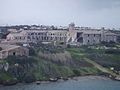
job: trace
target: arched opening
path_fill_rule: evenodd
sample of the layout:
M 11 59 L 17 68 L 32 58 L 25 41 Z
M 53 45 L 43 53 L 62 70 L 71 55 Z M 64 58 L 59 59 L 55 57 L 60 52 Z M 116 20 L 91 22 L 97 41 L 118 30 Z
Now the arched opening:
M 14 51 L 13 53 L 14 57 L 16 54 Z

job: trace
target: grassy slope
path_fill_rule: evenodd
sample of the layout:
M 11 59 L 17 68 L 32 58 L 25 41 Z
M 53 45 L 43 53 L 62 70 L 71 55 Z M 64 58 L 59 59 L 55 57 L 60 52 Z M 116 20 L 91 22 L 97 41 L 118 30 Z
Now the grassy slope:
M 47 60 L 42 58 L 41 60 L 41 58 L 37 56 L 38 65 L 36 71 L 35 69 L 34 73 L 37 79 L 41 80 L 45 80 L 49 78 L 50 77 L 55 77 L 60 76 L 65 77 L 69 76 L 84 75 L 92 75 L 90 74 L 94 75 L 102 72 L 99 71 L 101 70 L 99 70 L 91 64 L 87 62 L 82 58 L 84 58 L 86 54 L 84 53 L 85 51 L 84 49 L 72 48 L 67 48 L 66 51 L 70 52 L 71 55 L 73 60 L 73 63 L 79 63 L 75 65 L 77 66 L 68 65 L 64 64 L 58 64 L 57 62 L 57 64 L 51 61 L 52 60 Z M 77 54 L 81 54 L 82 55 L 77 55 Z
M 87 75 L 91 74 L 93 75 L 101 73 L 102 72 L 95 67 L 95 66 L 88 62 L 83 59 L 86 57 L 92 60 L 93 60 L 99 64 L 106 67 L 115 66 L 119 67 L 120 63 L 120 59 L 119 61 L 120 56 L 118 55 L 110 54 L 112 55 L 108 54 L 110 55 L 104 53 L 104 49 L 99 49 L 101 50 L 95 49 L 90 49 L 86 47 L 82 47 L 78 48 L 68 48 L 64 49 L 67 51 L 71 54 L 72 58 L 72 64 L 66 64 L 70 62 L 68 61 L 69 62 L 59 64 L 59 62 L 54 62 L 51 60 L 47 60 L 49 59 L 41 58 L 42 57 L 38 56 L 38 52 L 40 51 L 44 52 L 44 48 L 36 48 L 35 53 L 37 54 L 30 57 L 32 57 L 36 61 L 38 62 L 34 64 L 33 67 L 30 68 L 30 72 L 32 72 L 35 76 L 37 80 L 48 80 L 49 77 L 56 77 L 60 76 L 64 77 L 81 75 Z M 54 53 L 58 53 L 63 52 L 63 50 L 55 48 L 54 50 L 54 48 L 50 49 L 49 52 L 48 51 L 48 49 L 45 47 L 46 48 L 45 52 L 47 51 L 47 53 Z M 5 79 L 9 79 L 9 75 L 5 73 L 3 73 L 3 75 L 1 74 Z
M 4 80 L 2 81 L 6 80 L 10 80 L 14 78 L 8 73 L 6 72 L 0 72 L 0 80 Z
M 110 68 L 113 67 L 114 67 L 115 70 L 119 71 L 120 70 L 119 66 L 120 68 L 120 54 L 118 53 L 116 55 L 116 53 L 108 54 L 110 53 L 105 53 L 106 50 L 104 49 L 99 49 L 93 48 L 95 49 L 88 48 L 84 47 L 86 48 L 82 47 L 84 48 L 72 48 L 68 49 L 72 54 L 73 56 L 78 58 L 78 56 L 76 55 L 82 56 L 84 59 L 84 57 L 89 59 L 102 66 L 103 66 L 104 70 L 106 67 L 107 72 L 108 70 L 110 74 L 111 73 Z M 108 50 L 115 51 L 116 51 L 116 50 L 110 49 Z M 117 49 L 117 52 L 120 50 L 118 49 Z

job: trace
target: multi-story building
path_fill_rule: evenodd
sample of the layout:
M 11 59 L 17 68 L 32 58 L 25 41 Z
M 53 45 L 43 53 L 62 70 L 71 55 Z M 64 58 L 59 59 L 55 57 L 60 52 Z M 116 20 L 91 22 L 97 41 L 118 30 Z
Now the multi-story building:
M 11 33 L 7 35 L 6 41 L 3 42 L 12 43 L 29 43 L 34 42 L 32 43 L 41 42 L 54 42 L 54 41 L 69 43 L 69 44 L 74 43 L 82 45 L 88 45 L 97 44 L 101 42 L 102 41 L 109 42 L 111 41 L 116 42 L 116 34 L 113 33 L 104 29 L 95 29 L 87 28 L 87 30 L 81 29 L 82 30 L 78 29 L 75 29 L 75 27 L 74 23 L 72 23 L 70 24 L 68 29 L 50 30 L 23 30 L 16 32 L 11 32 Z
M 80 29 L 80 30 L 73 28 L 75 27 L 74 23 L 71 23 L 69 26 L 68 34 L 69 32 L 67 39 L 69 40 L 67 42 L 80 44 L 81 45 L 87 45 L 98 44 L 102 42 L 103 41 L 107 42 L 114 41 L 112 42 L 117 42 L 117 35 L 109 31 L 104 29 L 105 28 L 99 29 L 93 29 L 89 28 L 85 29 Z
M 25 43 L 29 43 L 34 42 L 32 43 L 37 42 L 52 42 L 53 41 L 66 42 L 67 38 L 67 31 L 65 30 L 58 30 L 60 31 L 56 30 L 23 30 L 23 31 L 15 33 L 11 33 L 8 35 L 6 40 L 9 42 L 9 41 L 12 42 Z

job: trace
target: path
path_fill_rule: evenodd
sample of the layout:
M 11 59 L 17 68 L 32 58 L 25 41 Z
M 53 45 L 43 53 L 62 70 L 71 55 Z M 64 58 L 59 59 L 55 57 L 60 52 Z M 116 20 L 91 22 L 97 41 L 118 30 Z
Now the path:
M 118 75 L 112 71 L 106 68 L 95 62 L 87 58 L 85 58 L 83 59 L 90 63 L 103 72 L 107 73 L 113 76 L 118 77 Z

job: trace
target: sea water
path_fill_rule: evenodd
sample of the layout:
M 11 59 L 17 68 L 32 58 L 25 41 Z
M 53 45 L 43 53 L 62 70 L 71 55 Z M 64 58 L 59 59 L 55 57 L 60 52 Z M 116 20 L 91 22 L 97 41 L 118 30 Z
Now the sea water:
M 94 76 L 88 76 L 86 77 L 80 77 L 76 79 L 71 79 L 67 81 L 49 82 L 51 83 L 43 83 L 39 85 L 35 84 L 37 83 L 25 84 L 19 84 L 11 86 L 0 86 L 0 90 L 120 90 L 120 81 L 115 81 L 104 77 Z

